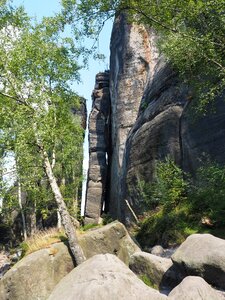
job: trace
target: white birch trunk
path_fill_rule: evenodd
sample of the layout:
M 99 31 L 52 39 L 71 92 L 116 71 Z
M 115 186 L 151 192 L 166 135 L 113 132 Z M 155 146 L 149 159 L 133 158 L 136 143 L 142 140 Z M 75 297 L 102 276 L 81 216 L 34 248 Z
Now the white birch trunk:
M 22 198 L 22 193 L 21 184 L 19 178 L 17 179 L 18 181 L 18 201 L 21 213 L 22 221 L 23 234 L 25 242 L 27 240 L 27 236 L 26 223 L 25 216 L 23 211 Z
M 36 137 L 36 141 L 43 159 L 43 163 L 46 174 L 51 188 L 56 202 L 58 207 L 58 210 L 60 214 L 63 226 L 65 230 L 66 236 L 67 234 L 70 249 L 73 256 L 77 265 L 78 265 L 85 261 L 85 257 L 82 249 L 79 244 L 75 229 L 73 225 L 61 192 L 54 175 L 48 155 L 44 148 L 40 138 L 39 137 L 36 129 L 35 123 L 34 125 L 35 133 Z
M 30 215 L 31 224 L 30 233 L 31 231 L 31 236 L 35 234 L 37 230 L 36 217 L 36 200 L 34 200 L 34 206 L 32 208 L 31 217 Z
M 62 225 L 61 214 L 60 216 L 59 209 L 57 209 L 57 228 L 60 229 L 61 229 Z

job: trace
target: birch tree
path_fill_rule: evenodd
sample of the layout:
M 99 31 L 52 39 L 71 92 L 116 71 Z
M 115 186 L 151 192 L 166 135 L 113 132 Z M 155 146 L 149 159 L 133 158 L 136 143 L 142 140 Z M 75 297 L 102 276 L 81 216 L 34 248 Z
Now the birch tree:
M 20 8 L 14 14 L 15 18 L 9 18 L 1 28 L 0 35 L 0 115 L 3 135 L 7 135 L 5 142 L 12 145 L 12 149 L 19 157 L 18 162 L 19 172 L 24 173 L 24 165 L 42 168 L 48 181 L 59 211 L 66 234 L 68 238 L 69 246 L 77 264 L 82 263 L 85 259 L 82 250 L 79 245 L 74 227 L 53 170 L 53 166 L 57 163 L 57 148 L 61 147 L 61 160 L 66 163 L 80 159 L 83 137 L 83 131 L 80 126 L 80 121 L 75 118 L 71 109 L 79 105 L 79 97 L 71 90 L 71 83 L 75 80 L 79 80 L 79 67 L 77 63 L 80 52 L 76 47 L 72 39 L 60 36 L 61 23 L 60 16 L 45 18 L 39 23 L 31 22 Z M 21 22 L 16 21 L 20 19 L 21 15 Z

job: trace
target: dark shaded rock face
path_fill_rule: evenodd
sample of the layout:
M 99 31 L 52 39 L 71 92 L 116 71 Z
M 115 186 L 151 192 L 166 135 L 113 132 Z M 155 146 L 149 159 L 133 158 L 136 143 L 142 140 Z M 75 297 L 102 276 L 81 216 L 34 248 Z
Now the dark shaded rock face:
M 196 169 L 206 158 L 210 158 L 212 161 L 216 161 L 220 164 L 225 164 L 225 108 L 224 101 L 225 97 L 217 100 L 213 105 L 213 110 L 208 112 L 206 116 L 199 116 L 193 119 L 191 111 L 195 104 L 194 102 L 183 112 L 182 119 L 181 133 L 180 134 L 182 138 L 182 166 L 184 170 L 189 172 L 194 173 Z
M 137 190 L 138 181 L 141 180 L 148 182 L 152 180 L 156 162 L 163 159 L 169 155 L 179 164 L 181 163 L 181 149 L 180 136 L 181 118 L 183 110 L 185 104 L 186 92 L 185 88 L 178 82 L 176 76 L 169 67 L 160 58 L 155 69 L 155 73 L 153 79 L 148 82 L 141 105 L 139 115 L 132 129 L 129 134 L 126 145 L 126 151 L 124 157 L 121 196 L 128 200 L 137 213 L 141 210 Z M 128 212 L 126 206 L 124 207 L 122 201 L 121 206 L 122 214 L 127 216 Z
M 137 24 L 128 24 L 124 15 L 120 15 L 115 21 L 112 33 L 111 42 L 110 77 L 110 95 L 111 99 L 109 111 L 111 121 L 108 154 L 108 165 L 109 183 L 106 189 L 102 185 L 103 179 L 98 179 L 99 193 L 107 193 L 107 208 L 111 215 L 127 223 L 131 222 L 133 218 L 130 207 L 137 214 L 141 213 L 141 205 L 138 193 L 138 180 L 148 182 L 152 180 L 157 160 L 164 160 L 168 155 L 186 171 L 194 173 L 206 156 L 211 160 L 225 163 L 225 106 L 222 99 L 216 100 L 213 113 L 208 112 L 205 116 L 193 117 L 193 109 L 197 103 L 186 86 L 179 80 L 177 75 L 159 54 L 156 47 L 157 37 L 153 31 Z M 104 132 L 104 121 L 98 131 Z M 94 196 L 92 203 L 97 207 L 94 203 L 98 199 Z M 93 153 L 91 144 L 91 161 Z M 104 139 L 99 137 L 99 141 Z

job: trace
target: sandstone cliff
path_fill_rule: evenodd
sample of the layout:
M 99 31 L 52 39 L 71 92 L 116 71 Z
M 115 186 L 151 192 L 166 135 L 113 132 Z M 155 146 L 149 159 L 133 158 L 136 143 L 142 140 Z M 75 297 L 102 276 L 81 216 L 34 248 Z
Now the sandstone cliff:
M 137 214 L 141 209 L 137 189 L 137 180 L 151 181 L 157 160 L 163 160 L 168 155 L 186 171 L 194 173 L 201 161 L 206 156 L 221 163 L 225 163 L 225 158 L 223 154 L 225 150 L 225 107 L 221 98 L 216 101 L 214 112 L 209 112 L 205 115 L 193 118 L 192 110 L 195 105 L 195 100 L 188 89 L 179 79 L 177 75 L 158 52 L 157 47 L 157 38 L 154 31 L 137 24 L 128 24 L 125 16 L 121 15 L 115 20 L 112 33 L 111 42 L 110 77 L 110 96 L 109 107 L 110 130 L 108 146 L 108 166 L 109 182 L 105 191 L 108 203 L 106 209 L 113 216 L 129 223 L 133 217 L 125 201 L 126 199 Z

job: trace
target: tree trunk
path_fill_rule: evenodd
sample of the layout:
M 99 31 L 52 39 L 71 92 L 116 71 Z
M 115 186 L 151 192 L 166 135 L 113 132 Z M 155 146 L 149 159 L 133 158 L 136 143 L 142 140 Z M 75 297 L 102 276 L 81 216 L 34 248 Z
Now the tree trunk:
M 75 229 L 73 225 L 65 203 L 62 195 L 51 167 L 47 152 L 44 149 L 42 144 L 41 146 L 39 141 L 38 140 L 38 144 L 40 148 L 41 154 L 43 158 L 44 166 L 45 171 L 55 199 L 57 204 L 59 213 L 60 213 L 63 226 L 65 230 L 66 236 L 67 234 L 70 249 L 77 265 L 81 264 L 85 259 L 82 249 L 79 245 L 78 240 Z
M 60 216 L 59 209 L 57 209 L 57 228 L 60 229 L 61 229 L 62 225 L 61 214 Z
M 36 217 L 36 200 L 34 200 L 34 201 L 31 214 L 30 215 L 30 232 L 31 236 L 35 234 L 37 230 Z
M 22 221 L 23 234 L 25 242 L 27 240 L 27 236 L 26 223 L 25 216 L 23 211 L 22 200 L 22 192 L 20 180 L 18 177 L 18 200 L 21 213 Z

